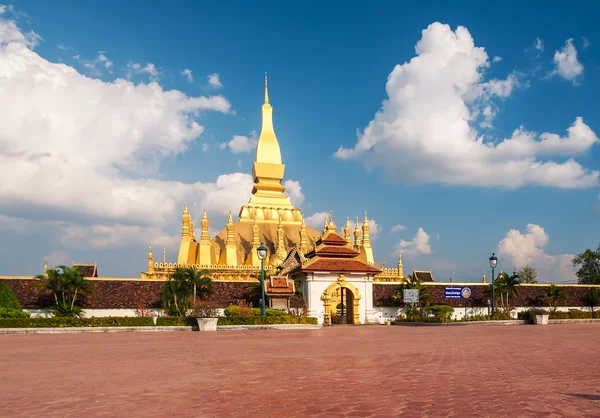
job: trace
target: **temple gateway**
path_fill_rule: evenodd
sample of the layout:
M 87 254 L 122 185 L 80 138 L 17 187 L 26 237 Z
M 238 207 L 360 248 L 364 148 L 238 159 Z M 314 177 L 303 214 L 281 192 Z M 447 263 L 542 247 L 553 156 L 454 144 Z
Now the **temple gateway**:
M 289 307 L 285 296 L 295 292 L 295 284 L 300 286 L 310 316 L 319 318 L 319 323 L 338 322 L 352 324 L 376 322 L 373 316 L 373 282 L 402 282 L 404 277 L 401 255 L 396 268 L 385 268 L 374 264 L 373 251 L 370 240 L 367 214 L 366 211 L 361 225 L 357 216 L 353 232 L 348 217 L 342 230 L 338 231 L 330 213 L 329 219 L 325 219 L 323 230 L 318 231 L 306 225 L 302 210 L 293 206 L 282 184 L 285 168 L 282 162 L 280 146 L 273 127 L 273 109 L 269 101 L 267 80 L 265 76 L 264 101 L 262 108 L 262 125 L 252 170 L 254 182 L 250 201 L 239 209 L 237 222 L 233 222 L 231 209 L 226 227 L 211 239 L 209 232 L 209 219 L 205 209 L 203 214 L 199 239 L 195 235 L 194 223 L 188 207 L 184 205 L 182 217 L 182 234 L 177 261 L 168 263 L 165 256 L 162 263 L 155 263 L 150 245 L 147 271 L 140 274 L 142 278 L 166 280 L 177 267 L 186 266 L 207 270 L 214 281 L 235 282 L 255 282 L 260 276 L 261 262 L 256 251 L 262 242 L 270 251 L 265 262 L 267 294 L 273 307 L 284 309 Z

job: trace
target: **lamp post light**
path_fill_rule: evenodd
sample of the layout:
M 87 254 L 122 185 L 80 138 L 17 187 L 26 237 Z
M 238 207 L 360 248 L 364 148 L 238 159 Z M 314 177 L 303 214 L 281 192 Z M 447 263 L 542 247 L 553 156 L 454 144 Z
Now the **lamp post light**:
M 261 243 L 257 249 L 257 253 L 258 257 L 261 261 L 261 297 L 262 295 L 261 302 L 261 316 L 266 316 L 265 299 L 265 279 L 264 260 L 266 259 L 268 252 L 268 248 Z
M 494 252 L 491 257 L 489 259 L 490 266 L 492 271 L 492 291 L 491 312 L 492 318 L 495 312 L 495 284 L 494 271 L 497 265 L 498 259 Z

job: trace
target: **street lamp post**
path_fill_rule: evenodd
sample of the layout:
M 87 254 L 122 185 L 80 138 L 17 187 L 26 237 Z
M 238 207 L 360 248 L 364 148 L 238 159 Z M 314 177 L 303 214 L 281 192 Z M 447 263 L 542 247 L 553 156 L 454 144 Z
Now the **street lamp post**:
M 498 259 L 494 252 L 491 257 L 489 259 L 490 266 L 492 271 L 492 295 L 491 308 L 491 312 L 492 318 L 493 318 L 495 311 L 495 282 L 494 271 L 497 265 Z
M 261 316 L 266 316 L 265 299 L 265 279 L 264 260 L 267 258 L 268 248 L 261 243 L 257 249 L 257 253 L 258 257 L 261 261 Z

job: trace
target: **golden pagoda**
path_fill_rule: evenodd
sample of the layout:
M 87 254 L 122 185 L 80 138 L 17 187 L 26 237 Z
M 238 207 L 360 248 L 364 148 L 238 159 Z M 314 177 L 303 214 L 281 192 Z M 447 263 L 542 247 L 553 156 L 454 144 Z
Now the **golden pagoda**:
M 209 222 L 206 209 L 202 215 L 200 239 L 196 238 L 191 213 L 185 203 L 182 216 L 182 236 L 176 263 L 154 263 L 151 246 L 148 257 L 148 271 L 140 273 L 141 278 L 166 279 L 177 266 L 191 266 L 195 268 L 208 270 L 213 279 L 219 281 L 255 281 L 260 273 L 260 261 L 257 255 L 257 249 L 262 242 L 270 251 L 264 266 L 268 270 L 278 269 L 284 263 L 292 251 L 302 257 L 316 248 L 316 241 L 325 234 L 337 230 L 330 212 L 329 221 L 325 218 L 325 227 L 322 233 L 306 225 L 301 208 L 295 208 L 288 197 L 283 184 L 285 166 L 282 162 L 280 146 L 273 125 L 273 108 L 269 101 L 268 82 L 265 73 L 264 100 L 262 107 L 262 125 L 252 170 L 254 184 L 249 202 L 238 211 L 239 221 L 234 222 L 231 209 L 226 227 L 211 239 L 209 232 Z M 344 228 L 344 235 L 349 247 L 359 250 L 362 261 L 373 264 L 373 253 L 369 236 L 369 223 L 365 212 L 362 227 L 356 222 L 353 243 L 350 234 L 349 217 Z M 399 269 L 383 269 L 380 281 L 397 281 L 402 279 L 403 273 L 400 260 Z

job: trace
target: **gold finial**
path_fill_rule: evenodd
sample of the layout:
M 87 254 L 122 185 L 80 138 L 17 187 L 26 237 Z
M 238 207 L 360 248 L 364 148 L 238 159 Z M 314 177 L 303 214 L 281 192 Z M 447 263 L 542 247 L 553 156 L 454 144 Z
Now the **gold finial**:
M 148 251 L 149 257 L 152 256 L 152 245 L 153 244 L 149 243 L 149 253 Z
M 367 213 L 365 210 L 364 217 L 364 223 L 368 223 Z
M 265 83 L 264 87 L 265 89 L 264 98 L 264 102 L 265 104 L 269 104 L 268 87 L 268 81 L 267 74 L 265 71 Z
M 206 209 L 204 209 L 203 214 L 202 220 L 203 219 L 207 219 L 207 213 Z
M 232 224 L 233 223 L 232 220 L 232 213 L 231 208 L 229 211 L 228 224 Z
M 163 259 L 163 264 L 166 264 L 167 260 L 166 262 L 166 247 L 164 248 Z
M 486 273 L 484 270 L 482 278 L 482 283 L 487 283 L 486 278 Z
M 188 206 L 187 207 L 187 202 L 184 202 L 184 213 L 189 213 Z

